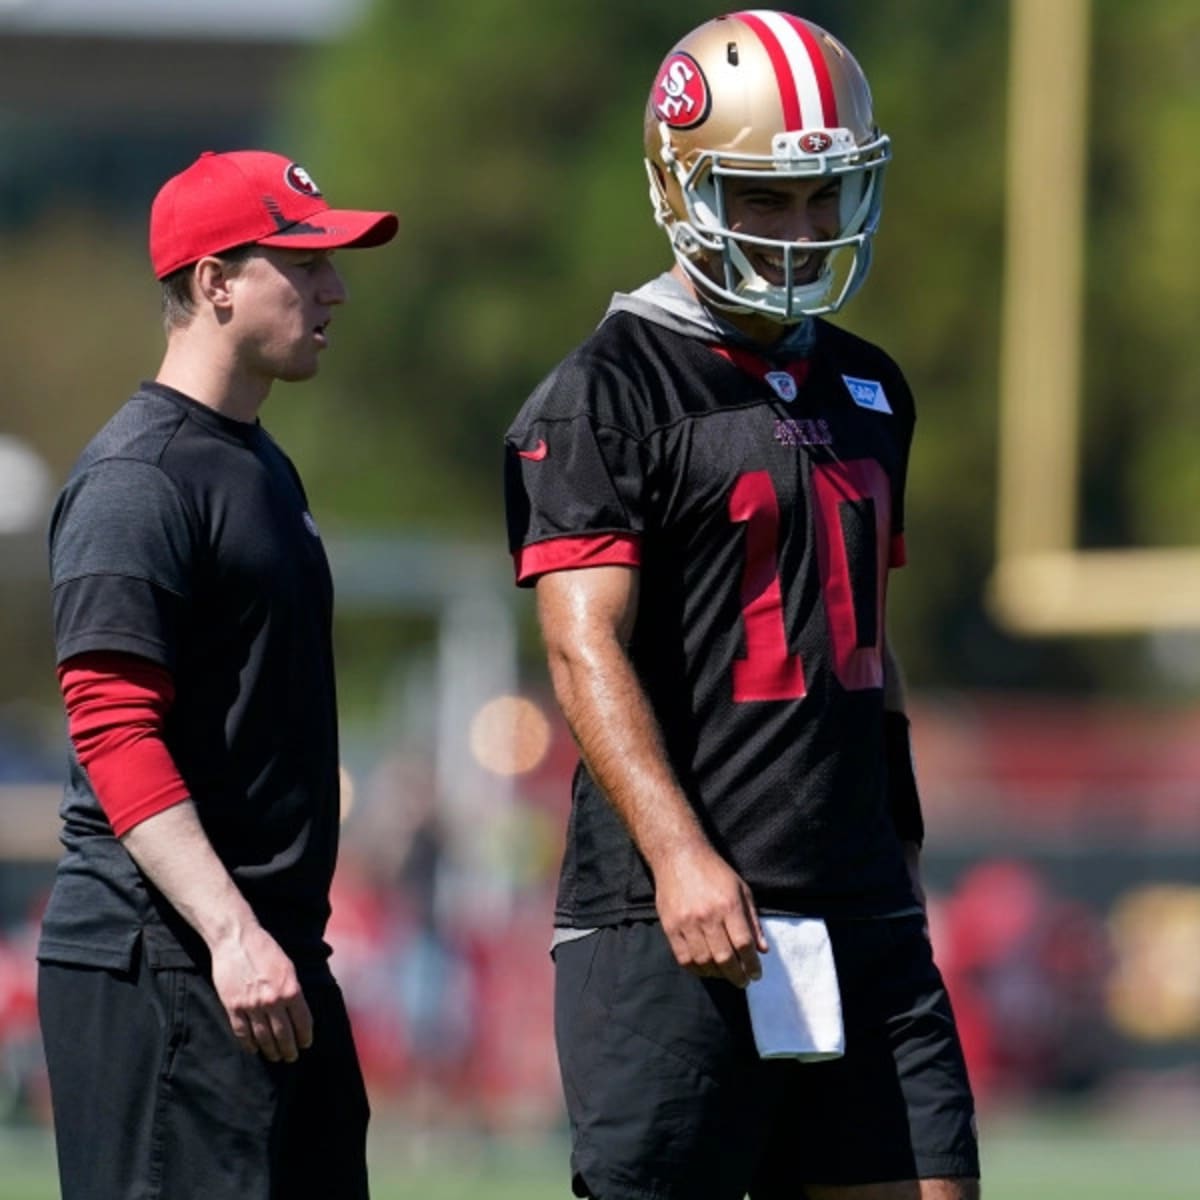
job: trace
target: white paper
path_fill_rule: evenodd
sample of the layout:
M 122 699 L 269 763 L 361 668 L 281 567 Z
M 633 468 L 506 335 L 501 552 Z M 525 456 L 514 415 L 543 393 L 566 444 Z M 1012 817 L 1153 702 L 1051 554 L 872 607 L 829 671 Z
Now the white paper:
M 789 1057 L 816 1062 L 844 1055 L 844 1035 L 839 985 L 826 923 L 818 918 L 788 917 L 763 917 L 761 921 L 770 952 L 760 957 L 763 976 L 749 985 L 747 992 L 751 1023 L 760 1057 Z

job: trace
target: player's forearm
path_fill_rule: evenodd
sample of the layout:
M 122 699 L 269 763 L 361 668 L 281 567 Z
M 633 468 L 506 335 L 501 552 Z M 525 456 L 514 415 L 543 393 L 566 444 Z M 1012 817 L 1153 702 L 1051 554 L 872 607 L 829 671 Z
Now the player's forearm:
M 193 804 L 186 800 L 138 823 L 121 838 L 122 844 L 143 872 L 163 894 L 168 901 L 201 936 L 212 952 L 226 942 L 239 940 L 247 930 L 259 926 L 254 913 L 217 855 L 202 827 Z
M 549 660 L 556 696 L 575 737 L 588 770 L 624 822 L 640 852 L 654 871 L 670 856 L 708 846 L 708 842 L 666 759 L 657 722 L 623 647 L 615 638 L 599 635 L 550 648 Z

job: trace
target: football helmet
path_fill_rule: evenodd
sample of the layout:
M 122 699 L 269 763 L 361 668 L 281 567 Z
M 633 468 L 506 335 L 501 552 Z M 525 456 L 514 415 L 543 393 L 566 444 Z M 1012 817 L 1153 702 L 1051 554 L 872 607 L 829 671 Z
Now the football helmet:
M 728 311 L 761 314 L 785 324 L 838 310 L 865 280 L 881 209 L 883 171 L 890 157 L 890 140 L 875 127 L 869 84 L 855 59 L 837 39 L 811 22 L 783 12 L 750 9 L 711 19 L 679 40 L 659 69 L 647 103 L 644 128 L 646 164 L 655 219 L 667 234 L 679 264 L 706 300 Z M 829 241 L 787 242 L 740 233 L 728 228 L 724 182 L 729 176 L 756 177 L 763 172 L 780 179 L 838 178 L 841 182 L 838 235 Z M 756 271 L 744 250 L 748 245 L 782 256 L 784 284 L 772 284 Z M 817 279 L 807 283 L 793 283 L 796 255 L 823 254 Z

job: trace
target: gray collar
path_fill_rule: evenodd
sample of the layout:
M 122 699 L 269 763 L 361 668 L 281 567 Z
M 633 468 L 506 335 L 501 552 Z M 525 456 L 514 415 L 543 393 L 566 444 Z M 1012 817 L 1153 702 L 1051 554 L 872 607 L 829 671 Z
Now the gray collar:
M 660 326 L 700 341 L 739 345 L 763 354 L 765 348 L 754 342 L 697 300 L 679 280 L 669 272 L 664 272 L 629 294 L 618 292 L 613 295 L 605 317 L 617 312 L 629 312 Z M 807 356 L 811 351 L 815 338 L 815 325 L 812 319 L 806 319 L 792 328 L 784 338 L 769 348 L 770 356 L 785 354 L 790 357 Z

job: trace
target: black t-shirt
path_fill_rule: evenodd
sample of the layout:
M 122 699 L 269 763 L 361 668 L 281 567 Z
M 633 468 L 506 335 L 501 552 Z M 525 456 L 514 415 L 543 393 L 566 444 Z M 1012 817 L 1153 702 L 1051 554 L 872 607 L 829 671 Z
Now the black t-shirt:
M 265 927 L 297 963 L 319 963 L 329 955 L 323 939 L 338 839 L 339 783 L 336 707 L 331 640 L 332 582 L 322 544 L 295 467 L 260 425 L 232 421 L 164 386 L 147 383 L 121 408 L 86 448 L 58 499 L 51 521 L 50 550 L 57 661 L 90 651 L 125 651 L 159 664 L 173 675 L 176 697 L 165 726 L 165 742 L 190 792 L 207 837 Z M 39 958 L 124 969 L 140 938 L 153 965 L 204 963 L 202 941 L 143 876 L 116 838 L 72 749 L 61 815 L 64 851 L 44 919 Z
M 811 358 L 753 364 L 753 356 L 705 341 L 628 311 L 618 311 L 551 373 L 528 400 L 507 435 L 506 488 L 510 543 L 522 583 L 572 562 L 579 544 L 634 546 L 640 575 L 639 604 L 629 655 L 662 729 L 669 761 L 716 848 L 747 881 L 763 911 L 869 917 L 912 907 L 913 894 L 886 802 L 882 733 L 884 604 L 888 567 L 902 561 L 903 495 L 915 411 L 900 369 L 881 350 L 833 325 L 817 321 Z M 577 771 L 556 911 L 557 924 L 582 927 L 654 915 L 652 878 L 614 810 L 581 764 Z

